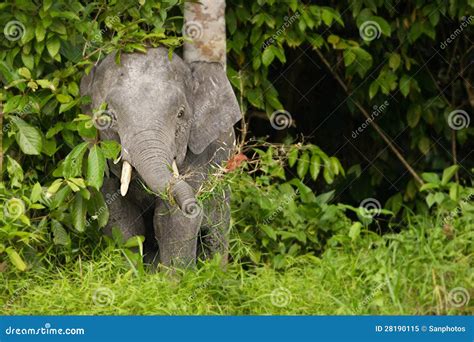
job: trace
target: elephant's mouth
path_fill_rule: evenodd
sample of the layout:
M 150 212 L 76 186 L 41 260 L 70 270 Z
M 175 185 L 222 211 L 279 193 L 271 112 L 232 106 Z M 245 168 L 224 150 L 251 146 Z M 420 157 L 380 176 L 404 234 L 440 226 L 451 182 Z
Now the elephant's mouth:
M 192 187 L 184 180 L 181 177 L 175 160 L 173 160 L 170 170 L 165 174 L 164 178 L 152 180 L 146 180 L 147 177 L 143 177 L 145 182 L 153 191 L 158 192 L 169 191 L 174 200 L 186 217 L 196 217 L 201 213 L 201 208 L 197 202 Z M 128 161 L 124 160 L 122 164 L 122 170 L 120 179 L 121 181 L 120 191 L 122 196 L 126 196 L 129 188 L 132 177 L 133 167 Z M 164 176 L 161 173 L 157 178 Z M 138 171 L 141 176 L 140 170 Z

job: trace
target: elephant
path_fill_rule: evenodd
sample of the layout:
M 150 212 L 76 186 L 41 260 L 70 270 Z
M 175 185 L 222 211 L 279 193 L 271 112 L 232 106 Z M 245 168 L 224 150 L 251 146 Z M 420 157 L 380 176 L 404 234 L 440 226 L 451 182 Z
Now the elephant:
M 104 229 L 105 234 L 111 234 L 113 227 L 119 229 L 125 239 L 139 235 L 145 236 L 146 255 L 151 262 L 171 267 L 194 267 L 198 258 L 210 258 L 219 253 L 224 261 L 228 258 L 228 237 L 230 226 L 230 191 L 226 188 L 216 191 L 201 204 L 195 196 L 214 170 L 222 170 L 224 162 L 229 159 L 235 148 L 235 134 L 233 126 L 242 118 L 239 105 L 223 66 L 216 62 L 185 62 L 178 54 L 169 52 L 166 47 L 149 48 L 146 53 L 123 53 L 118 65 L 114 54 L 110 54 L 82 78 L 80 88 L 81 96 L 90 96 L 92 102 L 83 109 L 92 116 L 101 140 L 114 140 L 122 144 L 120 161 L 108 162 L 108 171 L 101 190 L 103 195 L 115 200 L 108 201 L 109 221 Z M 121 196 L 112 197 L 120 191 Z

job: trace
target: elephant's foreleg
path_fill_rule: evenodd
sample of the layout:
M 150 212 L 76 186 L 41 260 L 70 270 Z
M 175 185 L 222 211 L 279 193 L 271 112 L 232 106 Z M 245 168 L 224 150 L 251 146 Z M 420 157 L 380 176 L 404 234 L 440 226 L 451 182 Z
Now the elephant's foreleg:
M 181 267 L 194 267 L 197 254 L 197 243 L 198 235 L 202 218 L 201 212 L 195 217 L 186 217 L 183 213 L 177 206 L 172 206 L 168 203 L 163 201 L 158 201 L 155 211 L 154 220 L 155 234 L 159 247 L 160 261 L 164 266 Z
M 104 229 L 104 233 L 109 236 L 113 235 L 111 229 L 115 227 L 119 229 L 125 241 L 134 236 L 140 235 L 145 236 L 145 223 L 143 218 L 143 214 L 138 207 L 127 197 L 122 197 L 120 193 L 120 184 L 119 180 L 113 177 L 105 178 L 103 186 L 101 190 L 109 210 L 109 221 Z
M 211 199 L 206 205 L 206 214 L 201 225 L 201 229 L 199 243 L 199 257 L 203 259 L 212 259 L 217 254 L 221 255 L 223 264 L 227 263 L 228 256 L 229 242 L 230 214 L 230 194 L 228 190 L 223 195 L 219 194 L 218 198 Z

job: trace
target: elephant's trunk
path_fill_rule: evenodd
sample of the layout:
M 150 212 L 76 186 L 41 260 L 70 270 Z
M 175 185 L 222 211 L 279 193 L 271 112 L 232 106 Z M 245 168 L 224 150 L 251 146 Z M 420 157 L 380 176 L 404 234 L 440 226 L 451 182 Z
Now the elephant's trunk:
M 173 164 L 175 165 L 174 157 L 168 149 L 175 143 L 171 141 L 166 141 L 167 134 L 163 134 L 157 138 L 157 132 L 142 132 L 137 138 L 128 152 L 133 166 L 138 172 L 148 187 L 154 192 L 161 193 L 168 191 L 168 190 L 181 210 L 188 216 L 195 215 L 199 207 L 196 201 L 194 191 L 188 183 L 181 179 L 173 175 Z M 122 179 L 128 177 L 122 174 Z

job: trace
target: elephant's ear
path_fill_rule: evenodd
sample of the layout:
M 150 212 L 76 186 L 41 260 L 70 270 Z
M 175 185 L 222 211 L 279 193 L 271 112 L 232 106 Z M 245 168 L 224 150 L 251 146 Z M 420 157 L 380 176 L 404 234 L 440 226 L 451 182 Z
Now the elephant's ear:
M 241 112 L 237 100 L 225 71 L 221 64 L 217 63 L 198 62 L 194 62 L 190 65 L 193 76 L 193 106 L 194 116 L 191 124 L 191 128 L 188 146 L 194 154 L 199 154 L 203 152 L 208 145 L 219 137 L 223 133 L 230 130 L 234 124 L 238 122 L 241 118 Z

